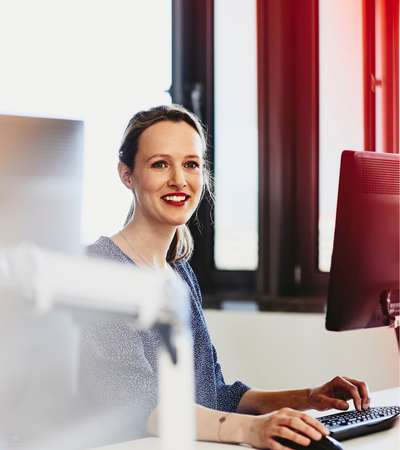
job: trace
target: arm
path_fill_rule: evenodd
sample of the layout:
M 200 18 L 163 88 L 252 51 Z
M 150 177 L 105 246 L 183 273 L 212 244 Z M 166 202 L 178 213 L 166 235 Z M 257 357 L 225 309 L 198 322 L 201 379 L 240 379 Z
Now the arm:
M 196 412 L 196 434 L 197 440 L 230 443 L 242 443 L 251 445 L 257 448 L 269 448 L 273 450 L 281 450 L 288 449 L 273 439 L 275 437 L 282 437 L 306 446 L 310 443 L 310 439 L 319 440 L 322 435 L 329 435 L 328 430 L 320 423 L 306 414 L 286 408 L 270 415 L 262 415 L 258 416 L 223 412 L 209 409 L 195 404 Z M 154 435 L 158 435 L 158 406 L 151 414 L 147 423 L 147 431 Z M 294 432 L 301 431 L 305 436 Z
M 237 413 L 252 414 L 265 414 L 282 408 L 287 407 L 302 411 L 312 409 L 316 409 L 322 411 L 334 408 L 341 410 L 345 410 L 349 408 L 347 401 L 353 399 L 357 410 L 365 409 L 369 408 L 371 399 L 367 384 L 363 382 L 345 377 L 337 377 L 332 380 L 319 387 L 304 389 L 285 391 L 266 391 L 251 389 L 243 395 L 237 409 Z
M 321 410 L 336 408 L 346 410 L 349 406 L 346 400 L 353 399 L 357 409 L 368 408 L 370 403 L 370 397 L 368 387 L 364 382 L 343 377 L 336 377 L 331 381 L 319 387 L 307 389 L 284 391 L 264 391 L 251 389 L 246 392 L 239 403 L 236 413 L 229 413 L 213 410 L 195 405 L 197 440 L 248 444 L 258 448 L 269 448 L 273 450 L 283 450 L 288 448 L 274 440 L 274 437 L 283 437 L 304 446 L 308 446 L 310 439 L 319 440 L 324 435 L 329 435 L 328 430 L 316 420 L 299 411 L 314 408 Z M 147 431 L 154 435 L 158 435 L 158 406 L 150 416 L 147 423 Z M 298 431 L 304 434 L 296 433 Z

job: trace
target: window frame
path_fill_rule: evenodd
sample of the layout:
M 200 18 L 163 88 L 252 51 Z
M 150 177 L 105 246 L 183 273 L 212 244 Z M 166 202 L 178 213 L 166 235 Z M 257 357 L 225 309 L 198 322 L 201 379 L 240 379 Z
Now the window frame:
M 261 299 L 270 300 L 275 297 L 297 296 L 310 297 L 326 297 L 329 274 L 319 272 L 317 263 L 318 203 L 319 80 L 318 53 L 318 0 L 307 0 L 300 2 L 290 2 L 290 9 L 287 2 L 258 0 L 259 90 L 260 175 L 260 230 L 264 231 L 260 247 L 260 268 L 257 275 L 257 291 Z

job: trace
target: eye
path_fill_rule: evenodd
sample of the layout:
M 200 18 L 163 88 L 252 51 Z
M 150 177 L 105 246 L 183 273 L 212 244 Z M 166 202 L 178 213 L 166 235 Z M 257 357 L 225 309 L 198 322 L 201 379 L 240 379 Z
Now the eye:
M 198 168 L 199 166 L 199 164 L 198 163 L 194 161 L 189 161 L 191 162 L 188 162 L 184 165 L 188 168 Z
M 158 162 L 154 162 L 151 167 L 158 168 L 165 168 L 166 166 L 166 165 L 165 161 L 156 161 Z

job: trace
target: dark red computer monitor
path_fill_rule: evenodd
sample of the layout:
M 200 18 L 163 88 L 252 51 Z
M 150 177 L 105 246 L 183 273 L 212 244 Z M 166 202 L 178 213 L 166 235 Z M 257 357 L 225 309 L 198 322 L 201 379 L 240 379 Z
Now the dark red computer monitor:
M 333 331 L 338 331 L 390 325 L 399 314 L 399 224 L 400 162 L 398 154 L 344 151 L 342 155 L 340 174 L 334 245 L 330 275 L 326 322 L 326 329 Z

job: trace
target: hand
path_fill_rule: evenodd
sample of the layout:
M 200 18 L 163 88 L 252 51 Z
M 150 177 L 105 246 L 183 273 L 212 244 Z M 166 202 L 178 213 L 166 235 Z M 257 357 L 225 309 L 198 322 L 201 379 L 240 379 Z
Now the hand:
M 371 400 L 368 385 L 364 382 L 346 377 L 335 377 L 333 380 L 321 386 L 310 389 L 309 399 L 309 403 L 311 407 L 320 411 L 323 411 L 334 408 L 341 410 L 346 410 L 350 407 L 347 401 L 353 399 L 356 410 L 369 409 Z
M 316 440 L 320 440 L 323 434 L 325 436 L 329 434 L 328 429 L 316 420 L 306 414 L 288 408 L 284 408 L 270 415 L 254 416 L 252 423 L 248 430 L 248 435 L 244 441 L 257 448 L 276 450 L 284 450 L 288 449 L 273 438 L 280 437 L 288 439 L 301 445 L 306 446 L 310 444 L 310 439 Z M 298 431 L 303 434 L 296 433 Z

